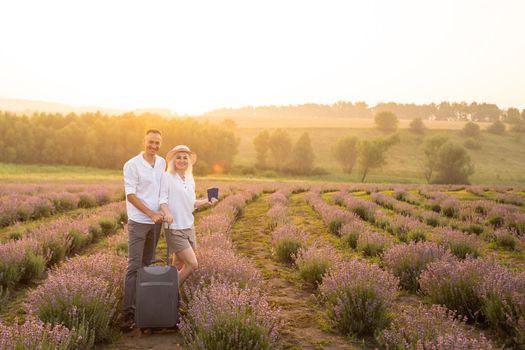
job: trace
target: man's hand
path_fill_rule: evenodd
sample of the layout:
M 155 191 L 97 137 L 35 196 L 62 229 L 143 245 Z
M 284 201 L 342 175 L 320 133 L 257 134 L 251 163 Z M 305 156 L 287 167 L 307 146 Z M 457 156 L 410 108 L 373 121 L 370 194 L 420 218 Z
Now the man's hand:
M 218 204 L 218 199 L 213 197 L 212 197 L 210 201 L 208 203 L 212 206 L 216 204 L 217 202 Z
M 152 220 L 153 221 L 158 224 L 163 222 L 164 220 L 164 218 L 163 213 L 159 212 L 152 212 L 149 216 Z

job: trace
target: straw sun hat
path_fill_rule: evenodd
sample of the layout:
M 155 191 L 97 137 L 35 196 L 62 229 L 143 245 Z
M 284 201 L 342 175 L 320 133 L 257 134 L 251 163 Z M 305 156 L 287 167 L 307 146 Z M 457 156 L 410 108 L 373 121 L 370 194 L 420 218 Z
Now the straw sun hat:
M 194 165 L 197 159 L 197 156 L 195 152 L 191 151 L 189 147 L 185 145 L 177 145 L 171 150 L 167 153 L 166 158 L 166 164 L 170 164 L 171 160 L 174 158 L 177 153 L 187 153 L 189 156 L 190 154 L 191 164 Z

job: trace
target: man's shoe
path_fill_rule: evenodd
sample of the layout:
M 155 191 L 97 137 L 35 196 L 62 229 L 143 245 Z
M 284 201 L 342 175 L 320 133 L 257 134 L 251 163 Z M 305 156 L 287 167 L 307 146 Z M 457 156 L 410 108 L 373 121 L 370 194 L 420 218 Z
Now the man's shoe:
M 135 325 L 133 314 L 128 316 L 124 317 L 120 327 L 121 331 L 125 333 L 132 331 Z

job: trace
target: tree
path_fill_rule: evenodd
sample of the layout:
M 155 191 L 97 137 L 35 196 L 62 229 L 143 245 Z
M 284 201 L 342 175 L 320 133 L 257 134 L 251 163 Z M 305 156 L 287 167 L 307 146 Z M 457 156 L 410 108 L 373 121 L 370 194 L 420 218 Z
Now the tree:
M 504 123 L 498 120 L 497 120 L 491 124 L 487 129 L 487 131 L 496 134 L 501 135 L 505 133 L 506 129 L 506 127 Z
M 289 135 L 286 131 L 281 129 L 276 129 L 270 137 L 269 142 L 269 148 L 274 162 L 275 170 L 282 171 L 288 160 L 291 152 L 292 147 L 292 143 L 291 139 Z
M 266 162 L 267 156 L 269 150 L 270 136 L 269 132 L 265 129 L 256 136 L 253 141 L 254 146 L 256 154 L 256 162 L 255 166 L 260 169 L 265 169 L 267 166 Z
M 444 144 L 448 141 L 447 137 L 439 135 L 435 135 L 425 139 L 423 146 L 424 160 L 423 164 L 424 176 L 428 183 L 430 182 L 433 174 L 437 166 L 437 158 L 439 150 L 443 144 Z
M 334 157 L 337 161 L 342 167 L 344 172 L 351 173 L 357 158 L 358 150 L 358 141 L 356 137 L 346 137 L 337 141 L 337 143 L 332 146 L 332 153 Z
M 426 130 L 426 127 L 423 122 L 421 118 L 420 119 L 419 117 L 412 120 L 409 125 L 410 131 L 411 131 L 417 134 L 424 134 Z
M 300 137 L 294 146 L 291 155 L 290 168 L 294 173 L 299 174 L 303 174 L 305 175 L 310 174 L 313 168 L 313 164 L 315 157 L 311 144 L 308 132 L 304 132 Z
M 397 130 L 398 120 L 397 116 L 393 113 L 388 111 L 384 111 L 384 112 L 375 113 L 374 120 L 377 128 L 382 131 L 388 132 L 392 132 L 396 130 Z
M 469 182 L 468 177 L 474 173 L 474 168 L 469 155 L 466 149 L 460 145 L 450 142 L 448 142 L 440 147 L 438 154 L 436 168 L 437 175 L 434 183 L 461 184 L 468 184 Z
M 479 125 L 473 122 L 467 122 L 464 126 L 462 130 L 462 134 L 465 136 L 470 137 L 479 137 L 480 133 L 480 129 Z
M 504 117 L 504 121 L 508 123 L 516 123 L 520 122 L 520 113 L 518 109 L 516 108 L 509 108 L 506 112 Z
M 369 141 L 370 140 L 366 140 L 362 141 L 359 145 L 359 151 L 358 160 L 362 173 L 361 182 L 364 182 L 369 170 L 375 168 L 379 167 L 385 164 L 385 154 L 388 149 L 400 140 L 397 134 L 385 139 L 381 138 Z

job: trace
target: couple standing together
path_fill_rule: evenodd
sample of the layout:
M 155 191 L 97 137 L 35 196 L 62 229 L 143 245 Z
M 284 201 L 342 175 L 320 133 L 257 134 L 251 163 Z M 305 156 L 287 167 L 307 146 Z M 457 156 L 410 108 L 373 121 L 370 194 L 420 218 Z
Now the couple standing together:
M 162 223 L 165 223 L 165 234 L 167 243 L 169 259 L 173 261 L 179 272 L 179 287 L 198 265 L 195 253 L 196 243 L 193 212 L 198 207 L 215 204 L 218 200 L 213 198 L 210 203 L 207 199 L 196 199 L 195 190 L 195 183 L 192 173 L 192 167 L 196 160 L 196 155 L 187 145 L 178 145 L 168 152 L 165 160 L 157 154 L 160 148 L 162 140 L 160 130 L 151 129 L 146 132 L 144 140 L 144 151 L 126 162 L 123 168 L 128 219 L 128 262 L 124 287 L 124 318 L 122 326 L 122 330 L 132 330 L 134 323 L 134 317 L 137 271 L 142 267 L 151 263 L 155 258 L 155 250 L 161 231 Z

